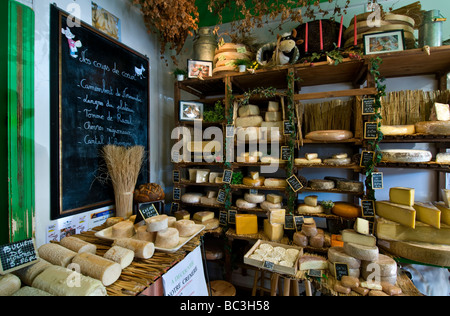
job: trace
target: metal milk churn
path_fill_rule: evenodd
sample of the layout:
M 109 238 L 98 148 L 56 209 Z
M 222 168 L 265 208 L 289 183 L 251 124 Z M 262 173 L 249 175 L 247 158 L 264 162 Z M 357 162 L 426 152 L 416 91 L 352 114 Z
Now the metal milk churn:
M 218 45 L 217 37 L 213 33 L 212 29 L 205 27 L 201 27 L 203 28 L 199 28 L 198 32 L 194 41 L 194 60 L 210 61 L 214 61 L 215 51 Z
M 431 10 L 424 13 L 423 18 L 423 22 L 420 28 L 419 33 L 419 46 L 422 47 L 426 46 L 435 47 L 442 45 L 442 24 L 447 20 L 441 15 L 439 10 Z

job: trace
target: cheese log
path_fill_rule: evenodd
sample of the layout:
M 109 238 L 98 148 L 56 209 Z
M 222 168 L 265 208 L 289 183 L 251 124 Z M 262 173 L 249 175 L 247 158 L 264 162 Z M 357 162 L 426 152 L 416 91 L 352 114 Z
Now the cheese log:
M 275 122 L 282 121 L 282 113 L 280 112 L 266 112 L 265 119 L 266 122 Z
M 60 244 L 64 247 L 69 249 L 75 252 L 79 253 L 88 252 L 86 253 L 96 254 L 97 247 L 93 244 L 87 242 L 78 238 L 74 237 L 66 237 L 61 240 Z
M 13 272 L 13 274 L 19 277 L 23 284 L 30 286 L 31 286 L 35 278 L 48 267 L 52 266 L 52 264 L 41 258 L 39 258 L 37 262 L 32 265 L 26 267 L 19 270 Z
M 11 296 L 19 290 L 20 290 L 21 286 L 21 282 L 20 278 L 15 275 L 11 274 L 7 274 L 3 276 L 0 275 L 0 297 Z
M 189 220 L 190 218 L 190 214 L 189 212 L 185 210 L 180 210 L 182 211 L 178 211 L 174 213 L 176 220 L 181 220 L 185 219 Z
M 442 189 L 442 193 L 444 202 L 446 207 L 450 208 L 450 190 L 444 189 Z
M 253 209 L 257 207 L 257 205 L 256 203 L 252 203 L 247 201 L 243 199 L 239 199 L 236 201 L 236 205 L 238 208 L 245 209 Z
M 246 193 L 244 197 L 245 200 L 250 203 L 258 204 L 263 203 L 266 199 L 265 195 L 261 194 L 254 194 Z
M 214 219 L 216 213 L 208 211 L 204 211 L 202 212 L 198 212 L 194 214 L 193 219 L 195 221 L 201 222 L 202 223 L 209 220 Z
M 182 195 L 181 199 L 183 203 L 192 204 L 196 204 L 200 203 L 200 200 L 203 195 L 204 194 L 198 193 L 187 193 Z
M 425 122 L 419 122 L 415 124 L 416 133 L 420 134 L 435 135 L 450 135 L 450 121 L 429 121 Z
M 320 214 L 324 213 L 324 209 L 322 205 L 315 206 L 311 206 L 304 204 L 300 204 L 297 209 L 297 213 L 300 214 L 312 215 L 316 214 Z
M 262 121 L 263 123 L 263 118 L 260 116 L 250 116 L 246 117 L 240 117 L 236 119 L 235 124 L 236 128 L 242 127 L 240 128 L 257 127 L 261 127 Z
M 17 297 L 45 297 L 54 296 L 52 295 L 39 289 L 34 288 L 29 286 L 24 286 L 26 287 L 23 287 L 12 295 L 12 296 Z
M 429 225 L 438 229 L 442 228 L 441 227 L 441 211 L 431 203 L 426 203 L 416 202 L 414 206 L 414 208 L 416 211 L 416 220 Z
M 382 290 L 385 293 L 390 296 L 402 295 L 402 289 L 398 287 L 387 282 L 381 282 Z
M 342 294 L 347 294 L 347 295 L 351 293 L 351 288 L 343 286 L 341 282 L 337 280 L 334 286 L 334 291 L 335 291 Z
M 326 259 L 320 256 L 308 254 L 304 254 L 306 255 L 301 256 L 298 261 L 298 266 L 300 271 L 307 271 L 312 269 L 317 270 L 327 270 L 328 268 L 328 263 Z
M 88 276 L 101 281 L 104 286 L 109 286 L 116 282 L 120 277 L 122 270 L 120 264 L 102 257 L 88 253 L 82 253 L 73 258 L 72 264 L 77 264 L 80 268 L 80 272 L 84 275 Z
M 253 214 L 237 214 L 236 217 L 236 234 L 239 235 L 253 235 L 258 233 L 258 223 L 257 216 Z
M 372 290 L 369 292 L 369 296 L 372 297 L 384 297 L 389 296 L 389 295 L 382 291 L 382 289 L 381 285 L 378 287 L 376 288 L 380 288 L 381 286 L 381 290 Z M 368 286 L 367 284 L 366 286 Z
M 57 266 L 53 266 L 48 268 L 36 277 L 32 285 L 32 287 L 42 290 L 55 296 L 73 296 L 77 297 L 90 296 L 107 296 L 106 289 L 100 281 L 65 268 Z
M 264 219 L 264 232 L 270 241 L 275 242 L 280 242 L 284 236 L 284 228 L 283 224 L 278 224 L 270 223 L 268 219 Z
M 269 219 L 270 223 L 275 224 L 280 224 L 285 225 L 286 211 L 285 209 L 272 209 L 270 210 L 269 211 Z
M 370 223 L 369 221 L 362 218 L 357 218 L 355 222 L 354 230 L 359 234 L 366 235 L 371 235 L 372 233 L 370 227 Z
M 349 131 L 341 130 L 326 130 L 322 131 L 317 131 L 309 133 L 305 136 L 306 139 L 318 141 L 340 141 L 350 139 L 353 137 L 353 133 Z
M 45 260 L 54 265 L 66 267 L 71 263 L 73 258 L 77 255 L 77 253 L 66 248 L 60 245 L 52 243 L 48 243 L 50 244 L 45 244 L 39 247 L 38 251 L 39 257 Z
M 392 188 L 391 187 L 389 197 L 390 195 L 390 202 L 397 204 L 409 206 L 411 207 L 414 206 L 415 200 L 415 189 L 411 188 L 395 187 L 397 188 Z
M 346 180 L 347 181 L 339 181 L 337 184 L 337 189 L 344 191 L 353 192 L 364 192 L 364 187 L 365 187 L 363 182 Z
M 297 165 L 315 165 L 322 164 L 322 159 L 316 158 L 318 159 L 312 159 L 310 160 L 306 158 L 297 158 L 299 159 L 295 159 L 294 162 Z
M 153 242 L 149 242 L 138 240 L 128 238 L 124 239 L 118 239 L 114 241 L 113 246 L 117 246 L 125 248 L 132 250 L 135 254 L 135 258 L 144 259 L 149 259 L 153 257 L 155 249 Z
M 349 230 L 346 230 L 342 231 L 342 238 L 343 242 L 346 242 L 358 244 L 370 247 L 372 247 L 376 246 L 376 244 L 377 240 L 375 236 L 372 236 L 360 234 L 353 230 L 347 229 Z
M 365 288 L 359 287 L 355 287 L 357 288 L 353 288 L 352 290 L 357 293 L 363 296 L 367 296 L 369 294 L 370 290 Z
M 357 278 L 349 276 L 343 276 L 341 280 L 342 285 L 345 287 L 351 288 L 352 289 L 357 288 L 361 285 L 360 284 L 359 278 Z
M 441 223 L 445 224 L 450 226 L 450 208 L 447 207 L 444 202 L 435 202 L 434 204 L 441 212 Z
M 390 257 L 385 255 L 380 254 L 376 261 L 362 261 L 361 268 L 361 272 L 365 277 L 373 273 L 380 274 L 378 275 L 383 277 L 390 276 L 396 276 L 398 270 L 396 261 Z
M 264 186 L 269 187 L 283 188 L 287 186 L 287 183 L 285 179 L 281 179 L 269 178 L 264 180 Z
M 129 238 L 135 235 L 135 230 L 133 222 L 129 221 L 124 221 L 118 223 L 112 227 L 112 234 L 113 238 Z
M 382 287 L 380 283 L 371 281 L 365 281 L 361 282 L 361 287 L 366 288 L 372 290 L 378 291 L 382 291 Z M 369 295 L 370 297 L 370 292 Z
M 267 201 L 266 201 L 262 203 L 261 202 L 260 206 L 263 210 L 268 211 L 275 209 L 281 209 L 282 207 L 282 203 L 271 203 Z
M 382 125 L 380 129 L 381 133 L 386 136 L 394 136 L 407 135 L 411 135 L 415 134 L 416 130 L 415 129 L 415 125 L 393 125 L 389 126 L 385 125 Z
M 436 120 L 439 121 L 449 121 L 450 119 L 450 109 L 448 104 L 444 104 L 436 102 L 434 105 L 434 109 L 436 114 Z
M 156 237 L 156 232 L 148 232 L 147 230 L 147 226 L 140 226 L 136 231 L 136 235 L 135 237 L 136 239 L 150 242 L 154 242 L 154 241 Z
M 436 155 L 436 161 L 437 163 L 448 164 L 450 163 L 450 153 L 440 153 Z
M 247 105 L 239 107 L 239 117 L 257 116 L 260 115 L 260 110 L 258 106 L 254 105 Z
M 399 149 L 393 149 L 391 150 L 385 150 L 381 151 L 382 157 L 382 162 L 404 163 L 408 163 L 429 162 L 432 160 L 432 153 L 428 151 L 421 150 Z
M 335 188 L 335 184 L 333 181 L 327 180 L 313 179 L 315 180 L 309 180 L 308 184 L 311 189 L 320 190 L 330 190 Z
M 273 204 L 277 204 L 282 203 L 283 199 L 283 197 L 279 195 L 273 194 L 269 194 L 266 196 L 266 200 L 271 203 Z
M 180 241 L 180 235 L 179 231 L 175 228 L 168 228 L 167 230 L 163 231 L 159 231 L 157 234 L 155 243 L 155 247 L 167 249 L 172 249 L 178 246 L 178 245 Z
M 344 202 L 336 202 L 333 208 L 332 209 L 332 213 L 338 216 L 340 216 L 346 218 L 356 218 L 362 215 L 362 212 L 361 207 L 356 206 L 356 205 Z
M 376 201 L 376 215 L 414 229 L 416 226 L 416 210 L 412 207 L 407 206 L 393 203 L 385 201 Z
M 371 247 L 357 244 L 353 243 L 344 242 L 344 251 L 349 255 L 360 260 L 369 261 L 377 261 L 379 257 L 379 250 L 377 246 Z
M 259 187 L 264 185 L 265 178 L 263 177 L 258 178 L 260 179 L 255 180 L 250 177 L 245 177 L 243 180 L 243 185 L 246 186 L 255 187 Z
M 361 266 L 361 260 L 360 260 L 349 255 L 344 251 L 344 248 L 340 247 L 330 247 L 328 251 L 328 260 L 332 263 L 343 263 L 348 265 L 350 270 L 351 269 L 357 269 L 359 270 Z
M 168 216 L 166 215 L 159 215 L 147 219 L 145 220 L 148 232 L 153 233 L 151 232 L 156 232 L 167 229 L 168 227 Z
M 268 108 L 268 112 L 279 112 L 279 107 L 280 109 L 279 102 L 271 101 L 270 101 L 269 100 Z
M 122 269 L 126 269 L 129 265 L 130 266 L 134 259 L 134 253 L 132 250 L 117 246 L 115 246 L 111 248 L 104 254 L 104 258 L 116 263 L 120 265 Z
M 306 204 L 310 206 L 317 207 L 318 205 L 318 196 L 306 196 L 304 200 L 305 204 Z

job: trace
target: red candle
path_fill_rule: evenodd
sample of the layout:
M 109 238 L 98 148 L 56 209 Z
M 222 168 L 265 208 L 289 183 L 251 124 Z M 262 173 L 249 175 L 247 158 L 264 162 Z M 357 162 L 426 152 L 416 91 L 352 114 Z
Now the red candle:
M 308 52 L 308 45 L 309 29 L 308 22 L 306 23 L 305 36 L 305 52 Z
M 344 17 L 342 16 L 341 18 L 340 31 L 339 35 L 338 48 L 341 48 L 342 37 L 343 29 L 343 21 Z
M 324 48 L 323 45 L 323 35 L 322 20 L 318 21 L 320 22 L 319 26 L 320 24 L 320 49 L 322 52 Z
M 357 28 L 357 17 L 355 14 L 354 21 L 354 46 L 357 46 L 358 42 L 357 35 L 358 37 Z

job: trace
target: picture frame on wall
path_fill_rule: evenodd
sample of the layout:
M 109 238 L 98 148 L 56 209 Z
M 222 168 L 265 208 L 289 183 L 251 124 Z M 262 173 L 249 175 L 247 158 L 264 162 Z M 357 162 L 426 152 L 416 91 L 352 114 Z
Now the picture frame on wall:
M 180 110 L 179 117 L 180 121 L 188 121 L 203 120 L 204 105 L 203 103 L 188 101 L 180 101 Z
M 212 77 L 213 73 L 213 62 L 209 61 L 195 60 L 188 60 L 188 66 L 187 64 L 188 72 L 188 78 L 191 79 L 210 77 Z
M 392 31 L 367 34 L 363 35 L 364 51 L 364 55 L 370 55 L 388 53 L 396 52 L 405 50 L 404 30 L 396 30 Z

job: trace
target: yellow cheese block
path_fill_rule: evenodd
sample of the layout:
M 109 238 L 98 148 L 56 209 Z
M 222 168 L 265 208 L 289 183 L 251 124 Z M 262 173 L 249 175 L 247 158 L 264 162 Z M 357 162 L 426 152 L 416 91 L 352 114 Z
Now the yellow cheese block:
M 236 217 L 236 234 L 239 235 L 253 235 L 258 233 L 258 220 L 256 215 L 252 214 L 237 214 Z
M 403 225 L 408 227 L 415 228 L 416 224 L 416 210 L 412 207 L 407 206 L 393 203 L 386 201 L 376 201 L 376 215 Z
M 446 189 L 444 189 L 442 190 L 443 200 L 444 202 L 446 207 L 450 208 L 450 190 Z
M 261 177 L 255 180 L 250 177 L 245 177 L 243 180 L 243 185 L 247 186 L 256 187 L 263 186 L 264 184 L 265 178 L 263 177 Z
M 264 231 L 269 240 L 273 242 L 279 242 L 284 236 L 284 226 L 281 224 L 270 223 L 268 219 L 264 219 Z
M 214 212 L 204 211 L 202 212 L 198 212 L 194 214 L 193 219 L 195 221 L 201 222 L 202 223 L 215 218 L 215 214 Z
M 410 206 L 414 206 L 415 200 L 415 189 L 409 188 L 398 187 L 394 188 L 390 188 L 390 200 L 392 203 Z
M 433 204 L 441 211 L 441 223 L 445 224 L 450 226 L 450 208 L 447 207 L 444 202 L 437 202 Z
M 414 206 L 414 208 L 416 211 L 416 219 L 421 222 L 427 224 L 436 228 L 439 229 L 441 228 L 441 211 L 431 203 L 426 203 L 416 202 Z
M 269 210 L 269 219 L 270 223 L 275 224 L 280 224 L 285 225 L 286 211 L 285 209 L 271 209 L 273 210 Z
M 269 194 L 266 196 L 266 200 L 271 203 L 276 204 L 278 204 L 282 202 L 283 201 L 283 197 L 279 195 L 273 194 Z

